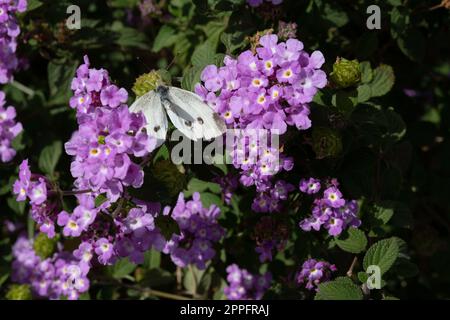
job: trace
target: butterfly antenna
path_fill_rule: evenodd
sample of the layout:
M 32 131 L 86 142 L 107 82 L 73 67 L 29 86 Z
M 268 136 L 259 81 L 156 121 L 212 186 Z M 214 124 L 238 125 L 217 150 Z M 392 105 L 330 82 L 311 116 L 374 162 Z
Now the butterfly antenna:
M 169 64 L 166 68 L 167 71 L 171 68 L 176 61 L 178 56 L 179 56 L 180 52 L 179 50 L 178 52 L 176 52 L 173 58 Z

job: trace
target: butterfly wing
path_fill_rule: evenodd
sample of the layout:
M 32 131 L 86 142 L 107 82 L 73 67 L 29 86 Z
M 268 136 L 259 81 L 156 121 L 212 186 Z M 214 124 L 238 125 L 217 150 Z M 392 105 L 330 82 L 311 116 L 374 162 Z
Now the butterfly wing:
M 159 146 L 165 142 L 168 128 L 168 122 L 160 97 L 155 91 L 151 91 L 138 98 L 130 107 L 130 111 L 136 113 L 142 111 L 147 123 L 146 127 L 147 133 L 157 139 L 157 146 Z
M 168 94 L 168 98 L 170 102 L 170 107 L 166 107 L 167 113 L 173 124 L 185 135 L 190 139 L 195 141 L 201 139 L 209 140 L 222 135 L 226 130 L 226 126 L 223 120 L 196 94 L 176 87 L 169 87 Z

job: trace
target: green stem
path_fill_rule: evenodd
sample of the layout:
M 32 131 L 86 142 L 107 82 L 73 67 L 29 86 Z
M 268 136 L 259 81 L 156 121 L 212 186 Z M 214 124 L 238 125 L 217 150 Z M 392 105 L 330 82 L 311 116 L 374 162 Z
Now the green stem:
M 65 196 L 75 195 L 87 193 L 91 193 L 92 191 L 93 190 L 85 189 L 87 190 L 82 190 L 66 191 L 61 191 L 62 195 Z
M 17 89 L 21 91 L 31 97 L 34 96 L 35 93 L 34 90 L 31 89 L 17 81 L 16 82 L 15 80 L 11 82 L 11 85 Z

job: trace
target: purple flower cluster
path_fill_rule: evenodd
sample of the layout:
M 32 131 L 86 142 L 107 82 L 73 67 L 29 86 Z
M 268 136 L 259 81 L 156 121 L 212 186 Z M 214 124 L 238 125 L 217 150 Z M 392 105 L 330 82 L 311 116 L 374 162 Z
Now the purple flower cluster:
M 263 0 L 247 0 L 247 3 L 252 7 L 258 7 L 265 1 Z M 282 0 L 266 0 L 266 2 L 270 2 L 273 5 L 278 5 L 282 3 L 284 1 Z
M 72 300 L 78 299 L 80 294 L 86 292 L 89 288 L 89 281 L 87 277 L 89 270 L 89 265 L 78 259 L 68 252 L 60 251 L 54 254 L 50 258 L 43 259 L 37 255 L 33 248 L 33 241 L 21 236 L 14 245 L 12 251 L 14 259 L 12 265 L 12 281 L 23 284 L 29 284 L 36 296 L 54 299 L 66 298 Z
M 316 51 L 310 55 L 303 50 L 303 43 L 295 39 L 289 39 L 285 42 L 279 42 L 277 35 L 265 35 L 260 38 L 256 53 L 249 50 L 242 53 L 235 59 L 228 56 L 224 57 L 224 66 L 219 68 L 214 65 L 206 66 L 201 75 L 202 83 L 196 85 L 195 91 L 222 116 L 230 129 L 241 130 L 234 142 L 234 148 L 231 152 L 232 164 L 241 171 L 240 182 L 245 186 L 255 185 L 260 196 L 255 201 L 255 207 L 259 211 L 266 212 L 270 210 L 266 203 L 268 198 L 273 199 L 266 191 L 273 188 L 272 176 L 282 170 L 289 171 L 293 166 L 293 159 L 280 154 L 279 146 L 273 143 L 273 136 L 283 135 L 289 126 L 294 126 L 299 130 L 305 130 L 311 127 L 309 104 L 318 90 L 327 84 L 326 74 L 320 69 L 324 62 L 322 52 Z
M 20 63 L 19 59 L 16 57 L 17 39 L 20 33 L 20 28 L 15 15 L 19 12 L 20 13 L 26 11 L 27 7 L 27 0 L 0 0 L 0 83 L 4 84 L 9 82 L 12 80 L 13 72 L 19 67 Z
M 71 166 L 71 173 L 76 178 L 75 185 L 78 189 L 88 189 L 98 193 L 106 193 L 110 202 L 115 202 L 123 192 L 125 187 L 130 186 L 138 188 L 143 184 L 144 174 L 140 166 L 132 161 L 132 157 L 143 157 L 149 154 L 156 146 L 156 140 L 146 134 L 144 127 L 145 119 L 141 113 L 131 113 L 126 104 L 128 97 L 126 90 L 111 84 L 106 70 L 91 69 L 87 56 L 85 56 L 83 65 L 78 68 L 77 75 L 73 80 L 72 87 L 74 94 L 70 102 L 71 107 L 77 109 L 77 113 L 79 128 L 73 135 L 70 141 L 65 144 L 67 154 L 75 156 Z
M 178 223 L 181 233 L 180 235 L 174 234 L 165 247 L 164 252 L 170 254 L 172 260 L 177 266 L 184 267 L 190 264 L 194 264 L 200 269 L 206 269 L 206 263 L 214 257 L 216 252 L 213 247 L 215 243 L 221 240 L 226 231 L 219 225 L 218 220 L 221 212 L 217 206 L 212 205 L 208 208 L 203 207 L 200 197 L 200 194 L 197 192 L 193 194 L 192 199 L 186 202 L 184 198 L 184 194 L 180 193 L 178 200 L 172 211 L 171 217 Z M 165 208 L 166 215 L 170 210 L 170 208 Z
M 45 176 L 33 173 L 31 173 L 28 163 L 28 158 L 22 161 L 19 167 L 19 178 L 15 182 L 13 186 L 13 193 L 17 196 L 16 201 L 24 201 L 28 199 L 31 205 L 31 215 L 33 219 L 37 224 L 41 232 L 47 234 L 49 238 L 53 238 L 55 235 L 55 225 L 57 210 L 58 207 L 56 202 L 55 195 L 51 188 L 49 181 Z
M 58 216 L 58 224 L 64 226 L 63 234 L 81 238 L 82 241 L 77 250 L 74 251 L 74 256 L 90 265 L 92 257 L 97 257 L 97 261 L 103 265 L 109 265 L 114 263 L 119 258 L 123 258 L 128 257 L 133 263 L 144 263 L 144 253 L 153 247 L 157 250 L 162 251 L 166 242 L 154 223 L 154 218 L 159 210 L 160 205 L 133 200 L 137 202 L 137 206 L 119 213 L 117 216 L 108 219 L 104 212 L 97 209 L 90 209 L 92 200 L 84 194 L 85 200 L 80 199 L 80 204 L 71 215 L 63 211 Z
M 337 180 L 333 179 L 329 181 L 320 182 L 318 179 L 310 178 L 300 180 L 300 191 L 307 194 L 315 197 L 312 208 L 312 215 L 300 222 L 299 227 L 305 231 L 311 231 L 311 228 L 318 232 L 322 226 L 326 229 L 331 236 L 336 236 L 340 235 L 342 231 L 349 227 L 359 227 L 361 222 L 357 215 L 358 213 L 358 203 L 354 200 L 348 200 L 344 199 L 339 187 Z M 319 192 L 323 188 L 323 193 Z
M 196 92 L 201 96 L 221 114 L 230 127 L 239 128 L 248 128 L 276 130 L 280 134 L 285 134 L 288 125 L 295 126 L 300 130 L 308 129 L 311 125 L 307 103 L 311 102 L 318 89 L 324 87 L 327 82 L 326 75 L 320 68 L 325 60 L 321 52 L 315 51 L 310 55 L 303 50 L 303 43 L 295 39 L 290 39 L 285 42 L 278 42 L 277 35 L 264 35 L 260 39 L 256 54 L 249 50 L 242 53 L 235 59 L 228 56 L 224 60 L 224 66 L 219 68 L 213 65 L 206 66 L 201 75 L 202 84 L 196 85 Z
M 241 269 L 235 264 L 231 264 L 233 265 L 228 266 L 226 270 L 228 274 L 227 277 L 228 286 L 224 288 L 224 292 L 228 300 L 261 300 L 266 290 L 270 287 L 272 279 L 271 273 L 267 272 L 263 275 L 254 275 L 250 273 L 245 269 Z
M 332 272 L 337 271 L 336 266 L 325 261 L 318 261 L 314 259 L 309 259 L 303 263 L 302 268 L 297 275 L 297 283 L 300 285 L 305 285 L 306 288 L 310 290 L 317 290 L 317 286 L 321 283 L 331 280 Z
M 4 108 L 5 104 L 6 104 L 4 92 L 0 91 L 0 162 L 8 162 L 12 160 L 16 154 L 16 151 L 12 148 L 11 144 L 13 139 L 23 130 L 22 124 L 15 121 L 16 111 L 14 107 L 10 106 Z

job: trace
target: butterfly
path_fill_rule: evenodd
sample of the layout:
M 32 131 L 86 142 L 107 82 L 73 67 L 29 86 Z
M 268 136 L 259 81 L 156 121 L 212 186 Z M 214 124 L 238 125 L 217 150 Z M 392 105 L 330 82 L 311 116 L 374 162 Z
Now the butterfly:
M 150 91 L 137 99 L 130 107 L 130 111 L 136 113 L 142 111 L 147 121 L 146 129 L 148 134 L 156 138 L 158 146 L 162 144 L 166 139 L 168 128 L 168 123 L 167 114 L 175 127 L 188 138 L 196 142 L 201 139 L 210 140 L 222 135 L 226 130 L 226 125 L 219 115 L 197 95 L 191 92 L 175 87 L 159 85 L 155 90 Z

